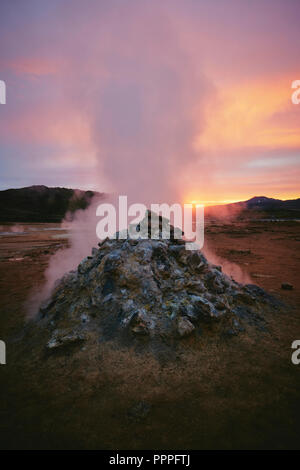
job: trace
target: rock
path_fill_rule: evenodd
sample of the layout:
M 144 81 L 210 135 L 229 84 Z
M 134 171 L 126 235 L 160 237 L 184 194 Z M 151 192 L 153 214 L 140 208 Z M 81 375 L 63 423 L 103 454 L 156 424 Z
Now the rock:
M 187 261 L 191 268 L 197 273 L 202 273 L 206 266 L 206 260 L 203 255 L 199 252 L 193 252 L 188 256 Z
M 92 252 L 92 257 L 97 256 L 97 255 L 99 251 L 97 248 L 93 247 L 92 250 L 91 254 Z
M 92 261 L 92 257 L 87 257 L 83 259 L 78 266 L 78 270 L 77 268 L 79 274 L 84 274 L 89 271 L 92 267 L 93 266 Z
M 279 302 L 259 287 L 254 285 L 242 286 L 224 274 L 219 267 L 209 263 L 200 251 L 191 252 L 185 249 L 185 242 L 181 239 L 153 239 L 142 238 L 136 239 L 106 239 L 99 243 L 99 249 L 93 248 L 92 257 L 83 259 L 76 270 L 66 274 L 57 282 L 50 298 L 41 305 L 39 321 L 51 331 L 55 330 L 46 347 L 50 350 L 88 340 L 87 331 L 95 332 L 101 341 L 114 339 L 136 344 L 151 344 L 151 340 L 158 342 L 173 341 L 191 334 L 195 330 L 204 334 L 206 329 L 218 335 L 227 330 L 239 334 L 243 328 L 254 327 L 261 332 L 264 327 L 262 315 L 266 308 L 275 309 L 281 308 Z M 140 226 L 140 233 L 145 235 L 149 233 L 149 212 Z M 157 232 L 159 236 L 163 235 L 162 225 Z
M 185 285 L 188 290 L 188 294 L 193 295 L 198 295 L 206 292 L 206 289 L 204 284 L 200 279 L 195 280 L 191 279 L 189 280 L 185 280 Z
M 203 297 L 193 295 L 191 296 L 190 296 L 192 304 L 193 304 L 194 308 L 198 315 L 198 317 L 202 317 L 203 319 L 207 319 L 218 318 L 221 314 L 214 306 L 212 303 Z
M 105 297 L 104 297 L 102 302 L 104 303 L 108 302 L 113 299 L 113 297 L 112 293 L 107 294 Z
M 281 289 L 286 290 L 293 290 L 293 285 L 288 283 L 282 283 L 281 285 Z
M 75 332 L 68 332 L 63 330 L 61 331 L 55 330 L 52 337 L 48 342 L 46 346 L 49 350 L 52 350 L 72 345 L 77 344 L 85 340 L 85 336 L 83 334 Z
M 181 254 L 180 253 L 185 251 L 185 246 L 183 245 L 171 245 L 169 248 L 170 252 L 175 255 Z
M 142 311 L 135 312 L 131 317 L 130 321 L 131 331 L 136 334 L 141 335 L 146 335 L 150 334 L 151 330 L 153 330 L 155 325 L 151 318 L 150 317 L 144 309 L 140 310 Z
M 225 310 L 229 309 L 229 306 L 227 301 L 225 300 L 227 299 L 220 298 L 216 298 L 215 305 L 215 307 L 219 310 Z
M 262 303 L 271 305 L 275 308 L 280 308 L 284 307 L 283 303 L 260 287 L 253 284 L 248 284 L 244 286 L 243 286 L 242 290 L 247 292 L 251 294 L 251 295 L 255 301 L 256 304 Z
M 169 239 L 174 241 L 182 239 L 183 232 L 179 229 L 171 225 L 168 219 L 148 210 L 147 210 L 144 218 L 136 227 L 129 226 L 129 233 L 132 228 L 140 233 L 141 238 L 149 238 L 156 239 L 160 238 L 165 239 Z
M 138 324 L 133 326 L 132 328 L 132 332 L 139 335 L 148 335 L 149 332 L 146 325 L 142 323 L 140 323 Z
M 195 326 L 185 317 L 181 317 L 178 321 L 178 332 L 181 337 L 184 337 L 189 335 L 195 330 Z

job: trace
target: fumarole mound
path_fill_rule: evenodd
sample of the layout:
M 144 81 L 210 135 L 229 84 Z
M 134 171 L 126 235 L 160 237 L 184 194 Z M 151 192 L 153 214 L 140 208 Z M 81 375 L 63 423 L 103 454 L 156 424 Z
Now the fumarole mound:
M 254 285 L 242 285 L 223 273 L 221 267 L 209 263 L 201 252 L 186 250 L 185 243 L 182 239 L 174 239 L 174 229 L 171 225 L 171 237 L 167 239 L 106 239 L 99 244 L 99 248 L 93 248 L 92 255 L 82 260 L 77 269 L 66 274 L 56 284 L 51 297 L 40 307 L 39 322 L 49 328 L 49 340 L 46 347 L 49 352 L 77 346 L 85 349 L 89 341 L 99 341 L 116 340 L 124 343 L 149 345 L 159 342 L 174 344 L 192 338 L 197 341 L 202 335 L 215 335 L 217 339 L 221 337 L 229 338 L 241 334 L 246 334 L 248 329 L 255 329 L 258 333 L 266 330 L 264 314 L 267 310 L 280 308 L 278 303 L 262 289 Z M 141 224 L 149 232 L 149 213 Z

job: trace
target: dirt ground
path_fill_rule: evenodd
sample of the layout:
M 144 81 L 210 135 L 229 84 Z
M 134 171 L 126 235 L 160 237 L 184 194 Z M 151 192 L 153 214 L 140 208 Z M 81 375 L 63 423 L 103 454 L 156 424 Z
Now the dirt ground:
M 9 227 L 2 226 L 0 238 L 0 339 L 5 341 L 7 349 L 7 364 L 0 367 L 0 448 L 5 449 L 167 449 L 294 449 L 300 447 L 299 431 L 300 413 L 300 367 L 291 363 L 291 343 L 300 337 L 299 222 L 253 222 L 234 224 L 209 223 L 206 229 L 205 249 L 224 269 L 243 280 L 257 284 L 281 299 L 287 306 L 273 316 L 266 314 L 266 331 L 245 333 L 231 338 L 217 338 L 213 333 L 183 340 L 179 349 L 170 357 L 157 358 L 138 353 L 133 349 L 118 348 L 117 344 L 95 342 L 95 347 L 88 351 L 78 350 L 56 355 L 46 355 L 44 346 L 48 339 L 47 332 L 25 318 L 24 304 L 31 289 L 42 287 L 44 280 L 43 274 L 53 252 L 68 243 L 67 233 L 53 224 L 24 225 L 11 234 L 3 234 Z M 292 283 L 293 290 L 282 290 L 281 283 Z

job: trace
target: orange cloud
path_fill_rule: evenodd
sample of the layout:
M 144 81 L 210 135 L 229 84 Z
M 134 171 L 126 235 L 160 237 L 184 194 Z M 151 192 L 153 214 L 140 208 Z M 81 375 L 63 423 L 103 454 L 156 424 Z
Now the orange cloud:
M 62 63 L 58 63 L 58 61 L 48 59 L 34 58 L 26 57 L 28 58 L 19 59 L 15 61 L 1 61 L 1 68 L 11 70 L 19 75 L 32 75 L 41 76 L 45 75 L 54 74 L 59 71 L 62 67 Z
M 260 147 L 265 148 L 297 148 L 300 144 L 300 110 L 297 124 L 289 118 L 289 114 L 294 112 L 294 106 L 291 102 L 290 80 L 286 79 L 276 83 L 268 81 L 249 83 L 222 90 L 217 99 L 209 103 L 206 110 L 206 128 L 195 138 L 194 147 L 198 150 L 228 150 L 242 148 Z M 276 122 L 277 113 L 285 113 L 285 124 L 283 127 L 281 122 Z

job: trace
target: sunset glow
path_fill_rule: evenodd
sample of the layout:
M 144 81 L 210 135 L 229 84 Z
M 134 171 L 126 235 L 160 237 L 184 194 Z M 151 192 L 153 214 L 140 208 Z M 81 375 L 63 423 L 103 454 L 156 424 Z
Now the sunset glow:
M 229 204 L 232 203 L 239 202 L 239 200 L 223 200 L 217 201 L 219 200 L 213 201 L 196 201 L 194 200 L 190 202 L 190 203 L 196 206 L 202 206 L 206 207 L 210 206 L 219 205 Z
M 200 201 L 206 206 L 245 200 L 257 195 L 287 199 L 299 196 L 300 165 L 300 106 L 291 102 L 291 83 L 299 78 L 299 67 L 295 57 L 295 46 L 299 41 L 299 29 L 296 3 L 276 2 L 270 10 L 268 1 L 241 2 L 237 10 L 235 1 L 229 0 L 222 11 L 218 2 L 171 1 L 157 2 L 132 1 L 128 2 L 92 2 L 89 9 L 76 0 L 76 8 L 70 9 L 67 2 L 54 0 L 46 13 L 38 2 L 29 2 L 27 6 L 20 4 L 17 10 L 8 2 L 0 3 L 1 77 L 7 85 L 7 104 L 0 107 L 1 189 L 37 184 L 72 187 L 125 194 L 132 200 L 150 202 Z
M 195 149 L 204 149 L 217 151 L 221 149 L 254 148 L 268 149 L 277 148 L 296 149 L 300 147 L 300 119 L 295 119 L 291 102 L 291 93 L 289 80 L 287 76 L 284 80 L 279 80 L 275 84 L 267 80 L 261 83 L 247 83 L 242 87 L 238 85 L 222 92 L 218 103 L 209 103 L 207 113 L 207 124 L 205 129 L 195 141 Z M 284 124 L 282 117 L 285 116 Z

